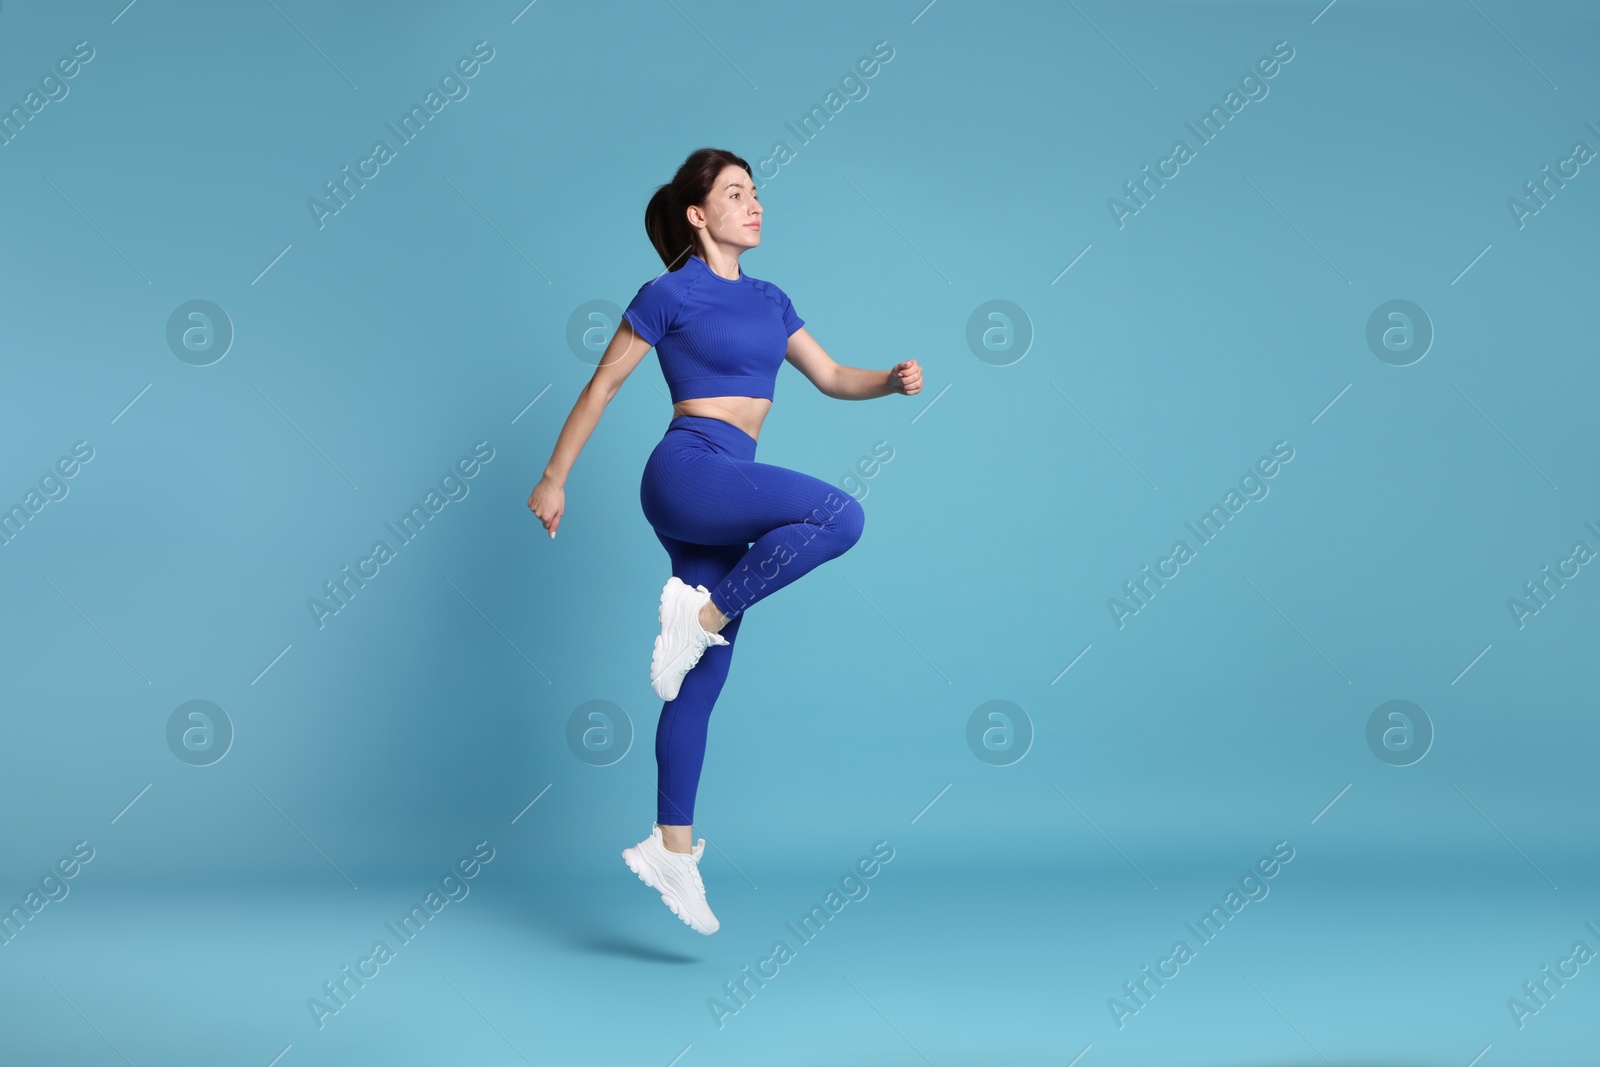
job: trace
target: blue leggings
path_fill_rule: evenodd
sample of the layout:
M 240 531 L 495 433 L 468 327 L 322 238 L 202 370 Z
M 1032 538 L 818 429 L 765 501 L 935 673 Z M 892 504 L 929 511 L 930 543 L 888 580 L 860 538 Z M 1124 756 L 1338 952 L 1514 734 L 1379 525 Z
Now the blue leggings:
M 848 550 L 861 538 L 865 511 L 854 497 L 813 476 L 755 461 L 756 439 L 724 420 L 681 415 L 674 417 L 645 464 L 639 494 L 644 514 L 671 558 L 672 573 L 691 587 L 705 585 L 717 607 L 731 619 L 719 633 L 729 644 L 709 646 L 684 677 L 677 698 L 664 703 L 656 732 L 658 775 L 658 824 L 692 825 L 694 804 L 704 759 L 709 716 L 725 682 L 745 609 Z

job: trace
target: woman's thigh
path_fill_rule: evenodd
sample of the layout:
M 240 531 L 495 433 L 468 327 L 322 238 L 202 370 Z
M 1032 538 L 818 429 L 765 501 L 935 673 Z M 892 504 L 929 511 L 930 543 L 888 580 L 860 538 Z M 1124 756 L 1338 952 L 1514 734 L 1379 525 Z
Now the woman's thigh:
M 728 456 L 688 434 L 668 435 L 650 455 L 641 484 L 641 503 L 645 516 L 660 536 L 701 545 L 748 545 L 770 531 L 792 523 L 808 521 L 824 522 L 844 506 L 846 494 L 823 480 L 779 466 Z

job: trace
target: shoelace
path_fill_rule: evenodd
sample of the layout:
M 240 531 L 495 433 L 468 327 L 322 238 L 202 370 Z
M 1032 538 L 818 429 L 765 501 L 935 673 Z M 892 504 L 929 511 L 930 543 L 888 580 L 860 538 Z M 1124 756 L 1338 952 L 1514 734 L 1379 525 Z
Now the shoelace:
M 694 642 L 680 654 L 679 661 L 685 664 L 682 669 L 685 674 L 696 665 L 710 645 L 709 641 L 705 643 Z
M 702 880 L 698 870 L 698 863 L 694 859 L 692 853 L 686 855 L 685 864 L 689 870 L 691 877 L 696 888 L 703 897 L 705 892 Z
M 668 664 L 668 669 L 682 663 L 682 672 L 686 673 L 696 665 L 706 650 L 713 642 L 706 640 L 704 642 L 696 641 L 691 637 L 688 646 L 681 651 L 674 661 Z M 698 619 L 694 624 L 698 629 Z

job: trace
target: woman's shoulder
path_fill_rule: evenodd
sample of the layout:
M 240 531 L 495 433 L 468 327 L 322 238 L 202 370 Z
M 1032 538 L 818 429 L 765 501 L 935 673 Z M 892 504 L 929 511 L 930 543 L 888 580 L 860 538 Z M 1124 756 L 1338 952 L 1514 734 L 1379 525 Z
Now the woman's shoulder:
M 753 288 L 760 292 L 775 304 L 782 307 L 791 303 L 785 290 L 773 281 L 746 274 L 745 278 Z
M 673 271 L 663 271 L 648 279 L 640 285 L 634 300 L 646 299 L 660 301 L 681 301 L 693 291 L 698 280 L 693 271 L 685 266 Z

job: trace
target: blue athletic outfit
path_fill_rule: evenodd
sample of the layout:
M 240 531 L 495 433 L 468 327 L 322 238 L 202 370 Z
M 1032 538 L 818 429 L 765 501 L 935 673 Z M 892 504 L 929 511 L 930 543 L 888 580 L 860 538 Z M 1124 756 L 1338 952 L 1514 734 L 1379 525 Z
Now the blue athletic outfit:
M 719 633 L 729 644 L 709 646 L 683 679 L 677 698 L 664 703 L 657 729 L 658 824 L 690 825 L 704 757 L 709 716 L 726 680 L 744 610 L 849 549 L 862 535 L 865 511 L 853 496 L 813 476 L 755 461 L 756 439 L 725 420 L 681 415 L 673 418 L 645 464 L 640 487 L 641 508 L 670 557 L 673 574 L 690 586 L 704 585 L 729 622 Z M 656 349 L 673 401 L 714 396 L 749 396 L 772 399 L 777 371 L 784 361 L 788 337 L 804 324 L 779 286 L 743 274 L 735 281 L 720 277 L 697 255 L 682 266 L 643 285 L 623 313 L 636 332 Z

